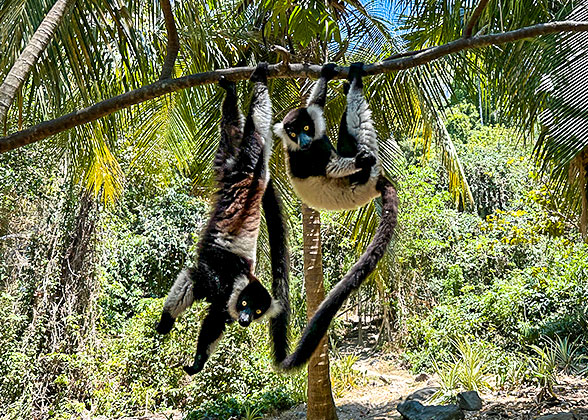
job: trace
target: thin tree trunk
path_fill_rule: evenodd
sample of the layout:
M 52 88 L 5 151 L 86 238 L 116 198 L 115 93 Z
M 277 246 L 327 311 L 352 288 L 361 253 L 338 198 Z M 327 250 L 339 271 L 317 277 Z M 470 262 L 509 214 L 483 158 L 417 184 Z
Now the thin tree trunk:
M 320 213 L 302 204 L 303 238 L 304 267 L 307 301 L 307 318 L 309 321 L 325 297 L 323 278 L 320 227 Z M 319 346 L 312 356 L 308 364 L 308 401 L 307 418 L 314 420 L 336 420 L 337 418 L 331 387 L 329 371 L 328 344 L 328 337 L 326 334 Z
M 25 48 L 13 65 L 6 78 L 0 87 L 0 122 L 4 120 L 17 92 L 21 87 L 24 82 L 51 40 L 54 36 L 57 28 L 68 9 L 75 0 L 57 0 L 54 5 L 41 23 Z

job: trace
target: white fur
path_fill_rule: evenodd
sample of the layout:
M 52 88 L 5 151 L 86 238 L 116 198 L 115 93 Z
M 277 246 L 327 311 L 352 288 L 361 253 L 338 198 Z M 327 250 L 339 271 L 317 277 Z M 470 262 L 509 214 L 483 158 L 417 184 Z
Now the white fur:
M 379 195 L 375 187 L 377 182 L 377 175 L 379 174 L 372 169 L 372 176 L 367 183 L 360 185 L 351 185 L 347 178 L 310 177 L 303 179 L 291 177 L 292 184 L 297 195 L 303 198 L 303 201 L 311 207 L 316 209 L 333 210 L 349 210 L 354 209 L 367 203 Z
M 258 320 L 260 320 L 265 317 L 273 318 L 279 314 L 283 309 L 280 301 L 276 299 L 272 299 L 270 306 L 268 309 Z
M 239 316 L 239 313 L 237 309 L 238 301 L 239 296 L 245 287 L 249 284 L 249 279 L 243 275 L 238 277 L 235 281 L 234 287 L 230 297 L 227 303 L 227 309 L 229 313 L 234 320 L 238 320 Z
M 286 132 L 282 123 L 276 123 L 274 126 L 274 133 L 282 139 L 283 144 L 285 148 L 292 151 L 297 151 L 301 149 L 297 142 L 293 141 Z
M 331 159 L 327 165 L 326 170 L 327 177 L 338 178 L 349 176 L 362 170 L 361 168 L 357 168 L 355 164 L 355 157 L 351 158 L 341 157 L 335 153 L 332 153 Z
M 312 120 L 313 120 L 315 133 L 314 139 L 319 139 L 325 134 L 326 130 L 326 126 L 325 119 L 323 114 L 323 110 L 320 106 L 316 105 L 311 105 L 307 107 L 307 111 Z
M 318 97 L 324 92 L 327 87 L 328 82 L 323 78 L 321 76 L 315 83 L 312 90 L 310 95 L 307 101 L 307 106 L 308 106 L 315 103 L 316 102 Z
M 237 255 L 250 260 L 255 264 L 256 254 L 256 249 L 258 233 L 253 231 L 252 233 L 238 237 L 227 233 L 220 233 L 216 235 L 214 241 L 218 246 L 227 250 Z
M 183 270 L 178 276 L 171 289 L 164 304 L 164 312 L 167 312 L 175 319 L 189 307 L 194 302 L 193 289 L 193 283 L 188 274 L 187 270 Z
M 350 134 L 358 140 L 358 147 L 359 151 L 365 150 L 370 151 L 378 157 L 378 147 L 377 134 L 372 121 L 371 112 L 360 88 L 356 87 L 356 82 L 354 79 L 347 97 L 347 114 L 346 118 L 347 128 Z

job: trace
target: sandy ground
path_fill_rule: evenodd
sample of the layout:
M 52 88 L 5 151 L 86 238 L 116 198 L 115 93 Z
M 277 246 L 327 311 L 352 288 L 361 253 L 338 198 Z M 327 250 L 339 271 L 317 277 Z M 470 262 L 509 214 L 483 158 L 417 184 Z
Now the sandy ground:
M 365 375 L 364 384 L 345 393 L 342 397 L 335 400 L 339 420 L 375 420 L 402 419 L 395 406 L 407 396 L 418 389 L 437 385 L 434 377 L 424 381 L 417 381 L 415 376 L 406 370 L 398 367 L 397 363 L 388 355 L 364 352 L 353 367 Z M 588 420 L 588 381 L 582 378 L 561 376 L 555 390 L 559 400 L 539 404 L 536 402 L 537 388 L 529 386 L 510 393 L 500 391 L 481 395 L 484 404 L 482 411 L 466 413 L 466 420 L 533 420 L 542 415 L 564 412 L 574 413 L 576 420 Z M 264 420 L 301 420 L 306 418 L 306 405 L 300 405 L 278 415 L 268 417 Z M 169 412 L 129 418 L 120 420 L 181 420 L 182 416 L 179 412 Z
M 398 367 L 394 361 L 375 354 L 362 355 L 353 367 L 365 373 L 366 379 L 365 384 L 344 394 L 343 398 L 335 399 L 339 420 L 371 420 L 402 419 L 395 406 L 407 396 L 418 389 L 437 385 L 434 377 L 419 383 L 411 373 Z M 535 399 L 538 391 L 535 387 L 524 388 L 511 393 L 501 391 L 481 395 L 484 403 L 482 411 L 466 413 L 466 420 L 501 420 L 505 419 L 522 420 L 532 420 L 541 415 L 564 412 L 573 412 L 577 420 L 588 420 L 588 381 L 584 379 L 564 376 L 559 378 L 559 384 L 555 389 L 559 399 L 555 401 L 538 404 Z M 304 404 L 279 415 L 267 418 L 267 420 L 290 420 L 306 418 Z

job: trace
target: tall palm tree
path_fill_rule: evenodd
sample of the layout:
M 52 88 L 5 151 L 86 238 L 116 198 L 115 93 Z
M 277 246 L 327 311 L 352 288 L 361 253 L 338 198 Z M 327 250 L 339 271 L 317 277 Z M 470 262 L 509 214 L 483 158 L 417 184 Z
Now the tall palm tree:
M 17 91 L 20 89 L 41 55 L 45 50 L 48 44 L 53 38 L 57 28 L 69 7 L 73 4 L 74 0 L 57 0 L 45 17 L 35 32 L 25 48 L 13 65 L 6 77 L 0 86 L 0 121 L 4 121 L 8 109 L 13 101 Z

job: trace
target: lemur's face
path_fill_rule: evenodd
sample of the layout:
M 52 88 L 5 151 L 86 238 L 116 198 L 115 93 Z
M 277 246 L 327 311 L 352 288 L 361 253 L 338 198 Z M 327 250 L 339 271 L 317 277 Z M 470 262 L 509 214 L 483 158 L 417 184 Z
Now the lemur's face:
M 272 303 L 272 297 L 265 288 L 259 281 L 255 280 L 249 283 L 241 292 L 237 301 L 238 322 L 241 326 L 246 327 L 253 321 L 262 317 L 269 309 Z
M 282 123 L 284 132 L 282 133 L 282 137 L 284 137 L 299 149 L 303 150 L 309 148 L 315 136 L 315 124 L 311 116 L 306 108 L 299 108 L 291 111 L 287 114 Z

